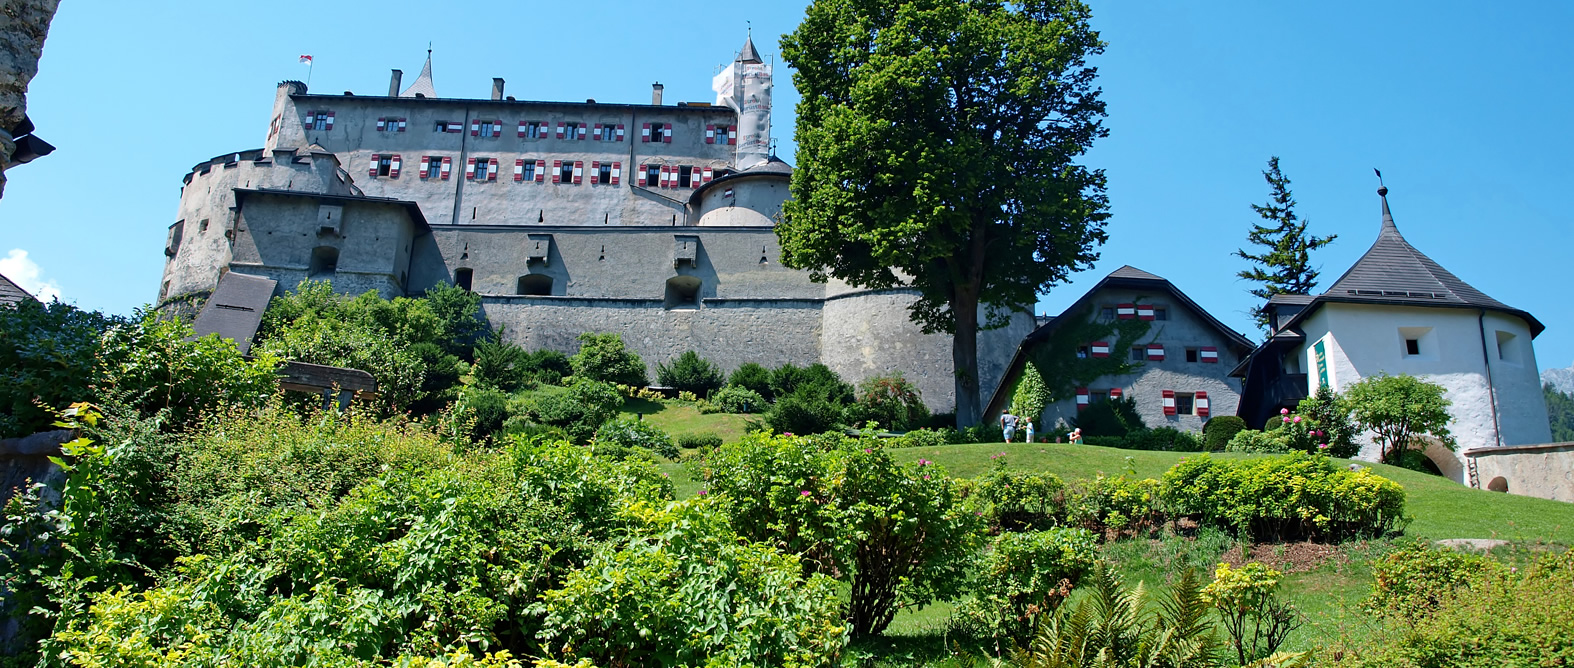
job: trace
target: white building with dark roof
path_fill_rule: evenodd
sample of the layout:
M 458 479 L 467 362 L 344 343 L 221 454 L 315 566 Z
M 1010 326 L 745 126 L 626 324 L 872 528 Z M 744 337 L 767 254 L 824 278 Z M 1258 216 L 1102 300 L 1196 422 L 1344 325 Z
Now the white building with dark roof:
M 1274 329 L 1268 340 L 1231 372 L 1243 380 L 1244 391 L 1238 414 L 1254 427 L 1323 386 L 1340 391 L 1368 376 L 1409 374 L 1445 387 L 1454 419 L 1449 428 L 1458 441 L 1458 454 L 1434 442 L 1425 453 L 1448 478 L 1474 484 L 1464 452 L 1474 449 L 1547 443 L 1550 432 L 1532 341 L 1545 328 L 1532 314 L 1499 302 L 1472 287 L 1409 244 L 1396 227 L 1386 199 L 1387 189 L 1381 187 L 1381 229 L 1373 246 L 1325 292 L 1314 297 L 1288 296 L 1269 301 Z M 1367 444 L 1361 457 L 1376 460 L 1377 445 Z

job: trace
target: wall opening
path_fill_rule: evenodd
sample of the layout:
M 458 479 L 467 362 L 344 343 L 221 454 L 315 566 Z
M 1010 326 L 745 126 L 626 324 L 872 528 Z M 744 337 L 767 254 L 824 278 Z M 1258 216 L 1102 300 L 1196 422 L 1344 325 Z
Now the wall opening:
M 1516 337 L 1513 333 L 1499 330 L 1495 332 L 1498 357 L 1500 360 L 1508 363 L 1517 364 L 1521 362 L 1519 355 L 1519 348 L 1516 341 Z
M 1488 483 L 1487 487 L 1488 491 L 1507 493 L 1509 489 L 1508 483 L 1504 477 L 1500 476 L 1494 478 Z
M 454 281 L 455 285 L 467 291 L 472 291 L 473 270 L 469 268 L 460 268 L 455 270 L 454 275 Z
M 690 276 L 676 276 L 667 280 L 664 305 L 668 309 L 693 309 L 699 307 L 699 295 L 702 284 L 701 278 Z
M 339 250 L 333 247 L 321 246 L 313 249 L 308 273 L 311 280 L 329 280 L 334 276 L 339 258 Z
M 531 274 L 518 277 L 516 295 L 545 296 L 552 294 L 553 281 L 551 277 L 543 274 Z

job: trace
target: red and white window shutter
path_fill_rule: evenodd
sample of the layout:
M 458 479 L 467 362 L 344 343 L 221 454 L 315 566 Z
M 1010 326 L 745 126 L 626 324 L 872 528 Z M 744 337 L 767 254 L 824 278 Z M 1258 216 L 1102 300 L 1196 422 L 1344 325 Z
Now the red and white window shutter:
M 1090 404 L 1091 396 L 1088 388 L 1084 387 L 1076 388 L 1076 402 L 1077 410 L 1080 411 L 1086 409 Z
M 1142 320 L 1154 320 L 1154 306 L 1145 304 L 1136 306 L 1137 317 Z
M 702 182 L 702 170 L 695 168 L 691 168 L 690 182 L 689 187 L 694 188 L 698 188 Z
M 666 124 L 662 134 L 662 139 L 663 143 L 672 143 L 674 132 L 674 128 L 672 124 Z
M 1109 390 L 1109 398 L 1113 400 L 1118 399 L 1122 397 L 1123 391 L 1121 388 L 1116 387 Z
M 1116 308 L 1116 315 L 1119 320 L 1132 319 L 1136 317 L 1136 308 L 1134 304 L 1126 303 L 1128 304 L 1119 304 Z
M 727 140 L 727 144 L 736 146 L 738 134 L 736 125 L 732 125 L 727 128 L 728 135 Z
M 1196 414 L 1201 417 L 1205 417 L 1209 416 L 1209 400 L 1206 392 L 1202 391 L 1195 392 L 1194 406 Z
M 441 180 L 447 180 L 450 178 L 451 168 L 451 157 L 442 157 L 440 175 Z
M 378 118 L 376 122 L 376 130 L 381 131 L 385 130 L 385 128 L 387 121 L 385 118 Z
M 562 164 L 561 160 L 553 160 L 552 179 L 552 183 L 557 184 L 561 183 L 561 168 Z
M 581 161 L 575 161 L 573 167 L 572 176 L 573 174 L 573 183 L 578 186 L 582 181 L 584 163 Z
M 403 118 L 399 118 L 397 121 L 397 132 L 405 132 L 407 125 L 407 119 Z
M 466 172 L 466 180 L 473 180 L 475 175 L 476 158 L 471 157 L 467 159 Z
M 524 160 L 521 158 L 516 160 L 514 175 L 514 181 L 518 182 L 522 182 L 524 178 L 523 173 Z
M 1204 363 L 1217 363 L 1219 360 L 1219 356 L 1216 347 L 1208 346 L 1206 347 L 1202 347 L 1199 352 L 1199 360 Z
M 600 161 L 592 161 L 589 178 L 592 185 L 595 185 L 599 183 L 599 175 Z
M 495 120 L 491 122 L 492 126 L 492 133 L 494 137 L 501 137 L 502 129 L 503 126 L 501 120 Z
M 550 130 L 548 122 L 542 121 L 539 125 L 539 131 L 538 136 L 541 138 L 545 138 L 549 136 L 549 130 Z
M 598 141 L 602 139 L 602 134 L 603 124 L 598 123 L 594 124 L 593 137 Z
M 544 159 L 535 161 L 536 167 L 535 181 L 538 183 L 544 183 L 546 172 L 546 163 Z
M 1175 394 L 1173 390 L 1162 390 L 1163 409 L 1165 416 L 1170 416 L 1177 415 L 1176 403 L 1175 398 Z
M 564 122 L 558 122 L 556 126 L 556 138 L 561 139 L 565 138 L 565 126 Z
M 1165 358 L 1165 351 L 1163 345 L 1157 342 L 1148 344 L 1146 351 L 1148 361 L 1163 361 Z
M 527 133 L 527 127 L 531 124 L 526 121 L 519 121 L 517 128 L 517 136 L 520 138 L 524 138 Z
M 706 125 L 705 138 L 705 142 L 708 144 L 715 144 L 716 128 L 714 124 Z
M 420 163 L 419 176 L 420 179 L 425 180 L 429 178 L 428 167 L 431 161 L 431 156 L 422 155 Z
M 706 183 L 710 182 L 713 178 L 713 172 L 712 168 L 707 167 L 703 169 L 702 183 Z
M 650 141 L 651 133 L 651 123 L 644 123 L 642 127 L 642 142 L 648 143 Z
M 665 164 L 659 167 L 659 187 L 664 188 L 669 187 L 669 169 Z
M 1090 352 L 1092 357 L 1099 358 L 1105 358 L 1109 357 L 1110 351 L 1110 347 L 1108 343 L 1103 341 L 1095 341 L 1090 344 Z
M 472 120 L 470 126 L 470 132 L 471 136 L 478 136 L 480 129 L 480 120 Z
M 496 158 L 489 159 L 487 178 L 488 181 L 495 181 L 497 177 L 499 169 L 499 164 Z
M 329 111 L 327 115 L 325 130 L 332 130 L 334 125 L 335 117 L 335 112 Z
M 613 185 L 619 185 L 621 173 L 621 162 L 613 162 L 611 170 L 611 179 L 610 183 Z
M 380 159 L 380 154 L 374 154 L 376 153 L 370 155 L 370 163 L 369 176 L 375 178 L 377 175 Z
M 625 136 L 625 124 L 618 124 L 616 127 L 616 141 L 620 142 L 624 140 Z
M 401 167 L 401 154 L 395 154 L 391 157 L 389 177 L 392 178 L 398 178 Z

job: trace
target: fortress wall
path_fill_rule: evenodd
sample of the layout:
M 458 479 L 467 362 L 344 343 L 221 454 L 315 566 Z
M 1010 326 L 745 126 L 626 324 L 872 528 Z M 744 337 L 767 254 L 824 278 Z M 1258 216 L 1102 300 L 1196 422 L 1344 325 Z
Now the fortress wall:
M 825 286 L 811 282 L 807 273 L 782 267 L 776 238 L 772 229 L 656 228 L 601 228 L 538 226 L 515 227 L 438 226 L 428 239 L 418 239 L 410 289 L 417 292 L 441 282 L 452 282 L 452 269 L 469 268 L 473 271 L 472 289 L 484 295 L 514 295 L 520 275 L 545 274 L 553 279 L 552 295 L 663 300 L 668 279 L 679 275 L 696 277 L 702 281 L 700 297 L 730 299 L 820 299 Z M 677 236 L 700 238 L 696 267 L 686 262 L 674 267 L 674 249 Z M 551 235 L 552 243 L 547 263 L 528 262 L 533 235 Z
M 404 294 L 403 286 L 415 230 L 402 207 L 389 204 L 333 200 L 321 201 L 314 197 L 297 195 L 250 194 L 242 210 L 232 265 L 235 270 L 269 277 L 279 281 L 279 290 L 291 290 L 307 277 L 332 281 L 337 291 L 352 294 L 375 290 L 387 299 Z M 318 213 L 323 204 L 342 206 L 341 234 L 318 234 Z M 338 255 L 335 271 L 330 275 L 311 275 L 313 251 L 323 247 L 337 249 Z
M 666 310 L 659 299 L 608 299 L 561 297 L 520 297 L 488 296 L 483 299 L 483 310 L 493 328 L 502 328 L 505 338 L 529 349 L 549 348 L 572 354 L 580 348 L 576 337 L 583 332 L 616 332 L 647 364 L 650 381 L 656 383 L 656 363 L 670 361 L 687 350 L 693 350 L 729 372 L 745 362 L 755 362 L 773 368 L 787 362 L 803 365 L 820 358 L 820 303 L 816 300 L 705 300 L 699 309 Z

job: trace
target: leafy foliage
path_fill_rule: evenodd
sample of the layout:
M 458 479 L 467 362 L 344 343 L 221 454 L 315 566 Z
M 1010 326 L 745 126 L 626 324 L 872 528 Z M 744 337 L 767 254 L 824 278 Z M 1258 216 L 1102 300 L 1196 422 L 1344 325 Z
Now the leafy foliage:
M 1213 582 L 1204 589 L 1204 596 L 1218 611 L 1235 650 L 1239 665 L 1272 656 L 1289 636 L 1303 621 L 1298 612 L 1275 593 L 1282 573 L 1257 562 L 1250 562 L 1237 569 L 1221 562 L 1216 569 Z
M 1078 414 L 1073 421 L 1075 427 L 1080 428 L 1085 436 L 1110 436 L 1123 437 L 1135 430 L 1145 429 L 1145 425 L 1135 408 L 1135 399 L 1127 397 L 1109 399 L 1092 403 Z
M 1567 442 L 1574 441 L 1574 396 L 1558 391 L 1552 384 L 1548 383 L 1543 386 L 1544 395 L 1547 407 L 1553 442 Z
M 1289 442 L 1289 434 L 1278 431 L 1261 431 L 1246 429 L 1238 432 L 1231 438 L 1223 450 L 1229 452 L 1265 454 L 1281 454 L 1293 451 Z
M 603 424 L 596 430 L 592 444 L 595 450 L 637 448 L 649 451 L 675 461 L 681 454 L 672 438 L 658 427 L 629 416 L 621 416 Z
M 57 410 L 75 402 L 93 399 L 90 387 L 97 377 L 96 360 L 102 334 L 124 320 L 94 311 L 84 311 L 56 300 L 46 304 L 28 298 L 12 304 L 0 306 L 0 437 L 23 436 L 50 428 Z
M 1360 446 L 1355 440 L 1359 432 L 1351 417 L 1352 411 L 1349 401 L 1338 395 L 1329 387 L 1321 385 L 1314 395 L 1300 401 L 1296 412 L 1310 422 L 1309 428 L 1314 431 L 1315 440 L 1308 439 L 1330 456 L 1338 458 L 1353 458 L 1359 453 Z M 1322 444 L 1327 444 L 1327 448 L 1320 448 Z
M 677 437 L 676 441 L 679 448 L 707 452 L 721 446 L 723 442 L 722 437 L 712 432 L 683 434 Z
M 1178 513 L 1193 515 L 1199 522 L 1246 535 L 1282 539 L 1303 537 L 1320 540 L 1337 540 L 1352 536 L 1378 537 L 1400 530 L 1404 524 L 1405 493 L 1402 487 L 1365 469 L 1351 471 L 1335 467 L 1327 458 L 1298 452 L 1279 457 L 1236 460 L 1215 460 L 1206 454 L 1186 458 L 1164 474 L 1159 492 L 1165 504 Z
M 683 352 L 672 365 L 658 364 L 657 383 L 683 391 L 690 392 L 702 398 L 706 398 L 714 391 L 722 387 L 724 378 L 719 366 L 701 357 L 693 350 Z
M 1461 591 L 1467 589 L 1487 571 L 1499 567 L 1497 563 L 1483 555 L 1436 547 L 1418 539 L 1372 562 L 1374 581 L 1372 593 L 1365 603 L 1366 609 L 1379 616 L 1391 617 L 1412 623 L 1434 612 L 1438 607 Z
M 1381 373 L 1365 378 L 1345 389 L 1345 399 L 1352 411 L 1355 422 L 1363 429 L 1375 432 L 1383 460 L 1398 459 L 1408 449 L 1425 450 L 1425 442 L 1416 437 L 1429 436 L 1452 451 L 1457 445 L 1447 426 L 1453 419 L 1447 410 L 1452 402 L 1444 397 L 1446 390 L 1440 385 L 1421 380 L 1407 374 L 1392 376 Z
M 771 385 L 771 371 L 758 363 L 750 362 L 740 365 L 728 378 L 727 385 L 741 387 L 753 391 L 768 400 L 774 397 Z
M 725 413 L 742 414 L 760 412 L 766 408 L 766 401 L 759 393 L 739 385 L 728 385 L 715 393 L 710 400 L 710 404 Z
M 1239 248 L 1234 255 L 1257 265 L 1237 273 L 1240 278 L 1258 283 L 1263 287 L 1251 289 L 1250 294 L 1264 300 L 1264 305 L 1253 308 L 1252 314 L 1262 329 L 1269 330 L 1269 317 L 1265 307 L 1268 299 L 1276 294 L 1308 295 L 1315 286 L 1320 272 L 1310 264 L 1309 253 L 1334 242 L 1338 235 L 1319 237 L 1307 235 L 1308 221 L 1299 219 L 1294 212 L 1295 201 L 1289 188 L 1290 180 L 1281 173 L 1278 156 L 1269 158 L 1267 171 L 1262 173 L 1270 188 L 1270 201 L 1263 205 L 1251 205 L 1253 209 L 1267 224 L 1254 224 L 1248 235 L 1248 244 L 1264 248 L 1256 255 Z
M 854 637 L 881 634 L 897 611 L 959 597 L 965 582 L 968 559 L 977 545 L 982 521 L 963 507 L 958 484 L 927 459 L 900 465 L 878 443 L 828 435 L 812 439 L 754 433 L 738 443 L 726 445 L 691 465 L 696 479 L 721 500 L 734 530 L 744 537 L 801 556 L 806 572 L 826 573 L 846 582 L 850 589 L 847 616 Z
M 1126 352 L 1148 337 L 1154 322 L 1141 319 L 1118 319 L 1103 321 L 1095 318 L 1094 305 L 1090 305 L 1075 313 L 1068 312 L 1057 318 L 1060 322 L 1045 340 L 1029 350 L 1030 365 L 1036 365 L 1046 386 L 1050 403 L 1074 398 L 1075 388 L 1086 387 L 1102 377 L 1132 374 L 1145 363 L 1131 360 Z M 1091 342 L 1102 341 L 1109 344 L 1111 353 L 1108 357 L 1092 357 L 1090 347 Z M 1140 297 L 1135 300 L 1138 304 L 1147 302 L 1146 298 Z
M 1040 419 L 1046 406 L 1050 403 L 1051 394 L 1035 363 L 1028 361 L 1024 363 L 1024 369 L 1013 394 L 1009 412 L 1019 416 L 1024 416 L 1036 421 Z
M 194 424 L 205 414 L 231 406 L 254 407 L 262 405 L 279 388 L 275 372 L 280 361 L 267 350 L 260 351 L 251 359 L 242 356 L 232 342 L 213 335 L 191 340 L 191 327 L 179 320 L 162 320 L 148 312 L 136 321 L 113 326 L 104 334 L 100 363 L 101 396 L 126 405 L 144 415 L 161 414 L 168 429 L 183 429 Z
M 1136 535 L 1162 524 L 1165 515 L 1159 505 L 1159 482 L 1152 479 L 1138 479 L 1130 475 L 1112 476 L 1098 475 L 1094 479 L 1080 481 L 1076 484 L 1068 511 L 1070 522 L 1103 535 Z
M 542 386 L 536 390 L 517 396 L 510 403 L 510 430 L 526 421 L 542 425 L 562 428 L 576 443 L 588 443 L 601 425 L 616 416 L 623 403 L 623 397 L 610 385 L 576 376 L 567 388 Z
M 981 515 L 992 529 L 1000 531 L 1036 531 L 1049 529 L 1065 521 L 1068 514 L 1067 506 L 1070 501 L 1064 482 L 1052 473 L 1027 472 L 1010 470 L 1000 461 L 994 469 L 977 479 L 971 499 Z
M 1221 665 L 1219 655 L 1221 648 L 1208 617 L 1210 607 L 1203 595 L 1203 584 L 1194 571 L 1186 570 L 1163 598 L 1154 597 L 1142 583 L 1127 589 L 1113 570 L 1101 564 L 1091 573 L 1087 596 L 1071 606 L 1061 606 L 1046 623 L 1040 624 L 1028 647 L 1015 650 L 1011 656 L 1013 663 L 1024 668 L 1053 668 L 1166 666 L 1176 668 L 1210 668 Z
M 847 420 L 855 426 L 872 422 L 892 431 L 905 431 L 918 427 L 928 420 L 929 413 L 916 386 L 899 373 L 867 378 L 859 384 L 856 403 L 849 407 Z
M 790 363 L 786 363 L 771 372 L 770 395 L 779 400 L 784 397 L 795 394 L 816 395 L 824 398 L 832 403 L 843 405 L 850 403 L 854 400 L 854 388 L 840 378 L 838 374 L 823 364 L 819 363 L 812 364 L 807 367 L 798 367 Z
M 780 397 L 764 415 L 765 424 L 777 432 L 787 434 L 815 434 L 834 431 L 842 424 L 844 417 L 844 405 L 832 401 L 822 394 L 807 390 Z
M 646 366 L 637 353 L 627 349 L 620 335 L 616 333 L 587 333 L 578 336 L 581 345 L 580 350 L 568 359 L 575 377 L 608 383 L 641 386 L 647 385 Z
M 976 339 L 981 305 L 989 326 L 1003 326 L 1009 313 L 1031 311 L 1039 295 L 1097 259 L 1092 247 L 1107 239 L 1102 227 L 1108 217 L 1103 174 L 1073 162 L 1096 138 L 1104 136 L 1104 105 L 1085 57 L 1102 52 L 1103 44 L 1089 25 L 1089 10 L 1078 2 L 1017 4 L 946 1 L 889 3 L 821 0 L 811 3 L 800 26 L 782 39 L 782 53 L 800 93 L 795 136 L 801 149 L 778 232 L 786 265 L 810 269 L 816 281 L 832 276 L 858 286 L 881 289 L 911 285 L 921 293 L 910 314 L 928 332 L 953 333 L 958 427 L 980 421 Z
M 1027 637 L 1035 620 L 1053 613 L 1070 595 L 1072 590 L 1093 568 L 1097 561 L 1096 540 L 1092 533 L 1079 529 L 1052 529 L 1028 533 L 1007 533 L 1000 536 L 980 558 L 973 576 L 973 597 L 957 607 L 952 618 L 952 623 L 972 637 L 1005 639 Z
M 639 521 L 629 541 L 605 545 L 584 568 L 569 575 L 561 588 L 544 593 L 540 607 L 545 616 L 541 633 L 543 644 L 565 660 L 590 659 L 602 665 L 731 665 L 834 666 L 846 641 L 834 581 L 821 574 L 804 575 L 798 559 L 759 543 L 740 542 L 708 500 L 678 502 L 663 510 L 640 504 L 630 511 Z
M 1204 425 L 1203 430 L 1206 451 L 1222 451 L 1234 436 L 1241 431 L 1246 429 L 1246 423 L 1242 418 L 1231 415 L 1211 417 Z

